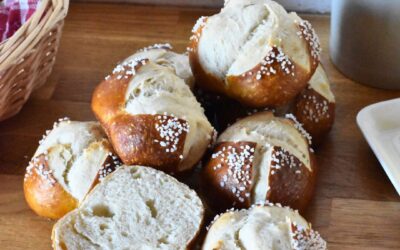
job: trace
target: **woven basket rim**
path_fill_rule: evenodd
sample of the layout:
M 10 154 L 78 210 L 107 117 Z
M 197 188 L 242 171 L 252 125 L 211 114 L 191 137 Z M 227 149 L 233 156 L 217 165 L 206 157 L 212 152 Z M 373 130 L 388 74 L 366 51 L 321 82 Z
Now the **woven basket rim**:
M 6 40 L 0 43 L 0 73 L 8 68 L 12 65 L 18 63 L 23 58 L 31 53 L 42 38 L 46 35 L 55 27 L 58 22 L 63 21 L 67 14 L 69 5 L 69 0 L 41 0 L 39 7 L 26 23 L 25 23 L 17 30 L 15 34 Z

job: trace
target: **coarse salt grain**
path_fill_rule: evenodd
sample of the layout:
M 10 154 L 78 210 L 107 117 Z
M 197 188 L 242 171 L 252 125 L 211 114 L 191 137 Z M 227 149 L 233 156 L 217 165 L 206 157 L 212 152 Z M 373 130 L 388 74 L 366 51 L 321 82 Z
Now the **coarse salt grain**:
M 330 118 L 329 109 L 329 102 L 326 100 L 321 100 L 317 98 L 318 97 L 313 94 L 311 94 L 306 92 L 306 93 L 302 95 L 302 98 L 305 102 L 305 104 L 302 112 L 306 119 L 312 121 L 316 123 L 323 121 L 323 119 L 328 119 Z M 309 85 L 309 89 L 313 89 L 310 87 Z
M 190 41 L 199 42 L 200 36 L 199 29 L 205 26 L 205 21 L 207 17 L 201 16 L 196 22 L 192 29 L 192 33 L 193 33 L 191 37 L 190 36 Z M 189 47 L 187 47 L 187 52 L 192 52 L 194 51 L 193 48 Z
M 146 65 L 147 61 L 147 59 L 145 58 L 137 57 L 119 64 L 114 68 L 112 73 L 116 75 L 117 80 L 120 80 L 124 78 L 127 79 L 127 78 L 136 74 L 136 67 L 140 65 Z M 107 75 L 106 80 L 110 78 Z
M 274 151 L 271 157 L 271 163 L 272 161 L 271 169 L 274 169 L 270 172 L 275 171 L 282 169 L 282 166 L 287 166 L 290 168 L 300 168 L 302 165 L 297 159 L 294 155 L 291 154 L 286 150 L 282 148 L 279 148 L 279 150 Z M 295 171 L 299 171 L 301 170 L 297 170 Z
M 49 184 L 53 185 L 57 182 L 56 181 L 53 175 L 53 170 L 49 169 L 50 170 L 46 170 L 44 165 L 41 162 L 39 158 L 40 157 L 34 157 L 30 162 L 27 168 L 26 167 L 26 172 L 24 178 L 25 182 L 30 176 L 32 176 L 34 170 L 43 180 L 46 180 Z
M 109 162 L 107 163 L 102 165 L 98 171 L 98 176 L 99 181 L 103 181 L 105 177 L 106 177 L 115 170 L 122 165 L 122 161 L 120 160 L 118 156 L 117 156 L 111 152 L 109 152 L 107 158 L 105 162 Z
M 293 249 L 298 250 L 326 250 L 327 248 L 326 241 L 322 239 L 322 238 L 318 232 L 310 228 L 303 228 L 297 225 L 293 224 L 292 225 L 294 226 L 295 230 L 292 234 L 292 240 L 293 238 L 292 245 Z
M 157 43 L 152 45 L 151 45 L 147 47 L 141 48 L 143 49 L 138 50 L 138 52 L 145 52 L 149 50 L 158 49 L 163 49 L 172 50 L 173 48 L 171 44 L 169 43 Z
M 256 80 L 260 80 L 264 76 L 268 76 L 277 74 L 278 71 L 280 71 L 287 75 L 291 75 L 294 76 L 295 70 L 294 72 L 295 66 L 292 62 L 291 62 L 289 58 L 283 51 L 280 47 L 274 46 L 272 47 L 271 47 L 267 55 L 260 63 L 260 68 L 256 73 Z M 251 75 L 251 74 L 250 70 L 247 74 Z
M 205 25 L 205 21 L 207 17 L 203 16 L 200 16 L 202 17 L 198 18 L 195 24 L 192 29 L 193 34 L 194 33 L 197 32 L 199 28 L 203 27 Z
M 231 188 L 231 192 L 237 197 L 240 202 L 244 202 L 249 195 L 248 193 L 242 193 L 250 186 L 252 182 L 250 173 L 251 169 L 251 165 L 254 159 L 254 151 L 255 146 L 251 145 L 242 145 L 237 148 L 232 146 L 223 147 L 218 151 L 212 154 L 211 158 L 215 159 L 218 158 L 218 162 L 222 162 L 228 167 L 227 174 L 223 176 L 219 186 L 225 187 L 228 180 L 233 182 L 238 185 Z M 214 171 L 218 170 L 223 166 L 219 163 L 212 167 Z
M 320 58 L 321 48 L 318 36 L 317 35 L 310 22 L 306 21 L 307 20 L 302 20 L 299 25 L 300 29 L 297 33 L 299 37 L 304 38 L 308 43 L 311 49 L 311 55 L 314 59 L 313 63 L 315 64 L 319 62 Z
M 64 118 L 60 118 L 55 122 L 53 124 L 53 128 L 50 130 L 46 130 L 44 135 L 41 136 L 43 137 L 39 140 L 39 144 L 40 146 L 51 132 L 54 129 L 60 126 L 60 124 L 65 122 L 66 123 L 70 123 L 71 121 L 69 117 L 62 117 Z
M 181 136 L 185 133 L 189 133 L 190 127 L 187 121 L 180 121 L 176 116 L 172 114 L 168 115 L 166 113 L 163 115 L 156 115 L 155 117 L 157 121 L 155 124 L 155 128 L 159 134 L 160 140 L 153 140 L 157 143 L 164 148 L 167 153 L 172 153 L 177 151 L 179 143 L 182 138 Z M 183 159 L 184 155 L 179 155 L 179 159 Z
M 299 122 L 298 121 L 294 115 L 289 113 L 285 115 L 285 118 L 292 120 L 294 123 L 295 128 L 300 132 L 307 141 L 310 147 L 311 144 L 312 146 L 312 138 L 310 134 L 304 129 L 302 124 Z

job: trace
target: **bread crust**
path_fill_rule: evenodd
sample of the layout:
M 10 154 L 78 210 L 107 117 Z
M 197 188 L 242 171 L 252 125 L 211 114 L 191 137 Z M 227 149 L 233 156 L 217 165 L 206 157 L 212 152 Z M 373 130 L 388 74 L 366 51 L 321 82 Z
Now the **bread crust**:
M 286 104 L 292 100 L 298 93 L 306 87 L 308 81 L 316 70 L 317 64 L 311 64 L 311 70 L 308 72 L 294 62 L 289 60 L 294 67 L 292 73 L 288 74 L 279 66 L 280 62 L 274 60 L 270 67 L 276 68 L 276 73 L 269 75 L 261 75 L 259 79 L 257 79 L 257 72 L 261 71 L 264 66 L 260 63 L 248 71 L 238 76 L 226 76 L 226 93 L 231 97 L 250 107 L 262 108 L 263 107 L 275 107 Z M 272 50 L 274 54 L 278 54 L 279 50 L 274 46 Z M 310 53 L 309 56 L 311 58 Z
M 177 150 L 173 152 L 166 152 L 166 148 L 155 142 L 161 140 L 160 135 L 155 126 L 166 122 L 160 122 L 160 116 L 165 117 L 169 120 L 174 118 L 166 115 L 150 115 L 146 114 L 140 115 L 131 115 L 124 110 L 125 102 L 125 94 L 129 84 L 133 76 L 119 78 L 119 74 L 113 74 L 109 79 L 101 82 L 96 88 L 93 94 L 92 103 L 92 109 L 105 130 L 115 150 L 123 162 L 128 165 L 145 165 L 154 167 L 167 172 L 176 171 L 181 160 L 179 156 L 182 155 L 186 133 L 184 130 L 178 137 Z M 145 64 L 146 61 L 139 61 L 135 67 L 135 71 Z M 178 121 L 181 125 L 187 122 L 179 118 Z
M 224 84 L 224 80 L 220 79 L 216 77 L 210 73 L 205 71 L 205 70 L 200 63 L 199 59 L 198 50 L 198 45 L 204 25 L 207 21 L 207 17 L 202 17 L 202 22 L 199 26 L 197 30 L 193 30 L 193 34 L 190 39 L 189 46 L 189 62 L 197 85 L 207 90 L 218 93 L 225 93 Z
M 254 174 L 252 161 L 249 159 L 254 156 L 254 150 L 252 153 L 248 149 L 249 155 L 244 160 L 244 162 L 235 170 L 237 174 L 242 174 L 247 175 L 239 178 L 241 183 L 238 183 L 237 175 L 227 174 L 232 170 L 229 165 L 227 159 L 227 155 L 234 150 L 236 154 L 241 155 L 244 151 L 246 146 L 254 149 L 256 145 L 254 142 L 243 141 L 239 142 L 225 142 L 219 143 L 214 147 L 213 154 L 203 170 L 204 186 L 212 201 L 214 207 L 219 210 L 223 210 L 233 206 L 237 208 L 246 208 L 251 206 L 251 197 L 250 193 L 253 188 L 253 184 Z M 243 187 L 241 191 L 239 185 Z M 250 182 L 246 182 L 247 178 Z M 235 193 L 231 191 L 235 189 Z M 222 154 L 216 153 L 221 152 Z
M 307 43 L 308 55 L 310 63 L 310 70 L 305 69 L 291 60 L 287 60 L 289 64 L 295 66 L 288 73 L 280 66 L 281 62 L 276 61 L 275 56 L 266 55 L 266 60 L 273 60 L 272 64 L 268 64 L 277 71 L 275 74 L 260 74 L 258 73 L 264 71 L 265 65 L 261 62 L 249 70 L 239 75 L 226 75 L 224 79 L 220 79 L 204 69 L 201 65 L 198 52 L 198 48 L 203 29 L 208 19 L 203 17 L 202 24 L 192 31 L 193 33 L 189 45 L 189 59 L 193 74 L 196 80 L 196 84 L 209 91 L 224 94 L 239 101 L 244 105 L 255 108 L 274 107 L 287 104 L 299 94 L 305 87 L 317 68 L 319 61 L 318 57 L 312 55 L 313 49 L 309 43 Z M 273 46 L 271 51 L 275 55 L 281 53 L 277 47 Z M 302 25 L 299 25 L 299 32 L 312 32 L 305 29 Z
M 105 129 L 106 133 L 109 133 L 109 129 L 107 126 L 107 124 L 111 123 L 115 116 L 126 113 L 122 109 L 125 104 L 125 94 L 132 77 L 133 76 L 129 76 L 120 78 L 118 74 L 112 74 L 109 78 L 102 81 L 95 89 L 92 96 L 91 106 L 94 113 L 96 117 L 100 122 Z M 134 68 L 135 71 L 139 69 L 143 64 L 140 60 Z
M 178 136 L 176 138 L 178 142 L 176 146 L 177 149 L 173 152 L 166 152 L 166 147 L 164 147 L 158 142 L 163 140 L 160 135 L 160 133 L 156 130 L 156 126 L 166 125 L 167 121 L 173 119 L 175 117 L 159 115 L 132 115 L 125 114 L 115 117 L 110 126 L 106 125 L 110 138 L 114 143 L 114 148 L 125 164 L 132 165 L 148 165 L 160 170 L 168 172 L 175 171 L 181 160 L 179 155 L 182 155 L 186 136 L 186 132 L 184 131 Z M 177 118 L 177 122 L 183 125 L 187 122 Z M 164 122 L 160 122 L 159 116 L 168 118 Z
M 302 211 L 306 208 L 310 201 L 314 192 L 317 168 L 314 155 L 310 152 L 311 165 L 312 171 L 310 172 L 305 165 L 300 162 L 298 158 L 276 146 L 274 146 L 274 153 L 277 158 L 281 159 L 280 155 L 275 152 L 281 152 L 289 158 L 292 157 L 299 168 L 291 168 L 287 162 L 281 160 L 280 170 L 276 171 L 271 167 L 269 175 L 269 190 L 264 200 L 274 203 L 279 203 L 285 206 L 289 206 L 295 209 Z M 229 176 L 227 173 L 231 171 L 228 165 L 225 163 L 223 158 L 213 158 L 205 166 L 203 174 L 204 182 L 204 189 L 209 195 L 210 200 L 214 208 L 220 211 L 233 207 L 240 209 L 252 207 L 252 191 L 254 187 L 254 181 L 249 185 L 245 185 L 245 189 L 239 192 L 239 196 L 232 193 L 232 189 L 238 189 L 243 183 L 236 183 L 233 179 L 228 177 L 227 181 L 224 180 L 224 176 Z M 223 148 L 232 147 L 239 148 L 243 145 L 255 146 L 254 142 L 224 142 L 217 144 L 213 152 L 217 152 Z M 244 173 L 247 171 L 251 181 L 256 177 L 250 163 L 250 169 L 246 170 L 245 164 L 240 167 Z M 271 162 L 271 165 L 276 167 L 276 162 Z M 222 166 L 215 170 L 215 167 L 220 164 Z M 222 181 L 225 186 L 220 186 Z M 271 171 L 274 171 L 273 175 Z
M 67 213 L 77 207 L 78 201 L 67 192 L 64 189 L 54 178 L 51 173 L 47 174 L 38 174 L 38 168 L 40 168 L 40 172 L 43 173 L 50 171 L 45 155 L 43 154 L 37 156 L 30 174 L 25 177 L 23 185 L 25 198 L 30 208 L 37 214 L 41 216 L 53 219 L 57 219 L 60 218 Z
M 275 147 L 274 150 L 275 157 L 282 160 L 282 155 L 275 153 L 280 152 L 284 154 L 286 158 L 292 158 L 299 167 L 297 168 L 291 168 L 287 162 L 283 160 L 280 161 L 281 168 L 277 171 L 270 169 L 275 172 L 269 175 L 269 181 L 270 189 L 267 194 L 266 200 L 267 200 L 273 203 L 278 203 L 302 211 L 306 208 L 310 201 L 314 192 L 316 177 L 316 172 L 317 170 L 315 158 L 312 152 L 309 152 L 312 171 L 309 171 L 306 166 L 299 161 L 299 159 L 288 152 L 279 147 Z M 272 162 L 272 166 L 276 166 L 276 162 Z
M 335 111 L 336 107 L 335 103 L 329 101 L 324 97 L 312 88 L 308 87 L 309 88 L 304 89 L 300 95 L 296 98 L 296 102 L 294 106 L 294 114 L 300 123 L 302 123 L 304 128 L 308 131 L 313 138 L 313 144 L 320 144 L 324 137 L 331 129 L 333 125 L 335 118 Z
M 92 109 L 106 132 L 115 150 L 125 164 L 132 165 L 132 164 L 150 166 L 168 173 L 174 173 L 191 168 L 193 159 L 203 152 L 195 152 L 196 148 L 192 147 L 189 152 L 187 157 L 183 157 L 185 143 L 189 128 L 189 123 L 185 120 L 169 114 L 138 114 L 132 115 L 125 110 L 125 95 L 130 82 L 135 76 L 134 74 L 121 76 L 121 74 L 115 73 L 98 85 L 93 93 L 92 104 Z M 134 68 L 135 72 L 149 61 L 145 59 L 137 62 Z M 194 152 L 197 156 L 189 156 Z M 164 127 L 169 131 L 162 131 Z M 125 67 L 125 71 L 131 70 Z M 167 134 L 171 132 L 174 134 Z M 172 124 L 173 126 L 167 127 Z
M 255 164 L 262 162 L 264 155 L 254 153 L 257 146 L 257 142 L 240 140 L 242 141 L 224 141 L 217 143 L 213 150 L 213 154 L 205 165 L 203 172 L 203 188 L 209 196 L 209 200 L 211 204 L 216 210 L 221 211 L 232 207 L 239 208 L 249 208 L 255 201 L 255 187 L 259 182 L 256 170 L 254 170 Z M 269 171 L 267 176 L 269 189 L 266 194 L 265 201 L 282 204 L 300 210 L 304 210 L 308 204 L 312 197 L 314 190 L 317 168 L 316 160 L 312 152 L 308 148 L 310 163 L 308 167 L 293 154 L 279 146 L 273 145 L 271 153 L 271 160 L 263 164 L 269 164 Z M 258 119 L 262 116 L 272 116 L 272 112 L 261 112 L 245 118 L 248 122 L 252 119 Z M 234 156 L 226 154 L 229 149 L 234 151 L 233 155 L 240 160 L 229 165 L 227 162 Z M 280 118 L 282 122 L 294 126 L 294 121 Z M 260 169 L 267 166 L 258 165 Z M 251 180 L 248 184 L 246 180 Z M 240 129 L 241 125 L 236 127 Z
M 204 224 L 204 210 L 203 208 L 202 215 L 202 219 L 200 223 L 199 227 L 193 238 L 186 244 L 186 249 L 189 250 L 194 250 L 198 248 L 196 247 L 201 237 L 200 238 L 201 229 L 203 228 Z M 204 207 L 204 204 L 203 205 Z
M 79 203 L 79 200 L 72 196 L 57 180 L 53 175 L 48 160 L 48 156 L 44 154 L 41 154 L 33 158 L 27 169 L 23 185 L 26 202 L 33 211 L 40 216 L 55 219 L 60 218 L 77 207 Z M 115 170 L 119 164 L 117 157 L 112 154 L 113 150 L 107 140 L 104 138 L 103 140 L 90 144 L 92 150 L 100 146 L 106 148 L 110 153 L 101 165 L 88 190 L 88 192 L 102 179 L 107 175 Z M 55 148 L 53 147 L 48 149 L 49 154 Z

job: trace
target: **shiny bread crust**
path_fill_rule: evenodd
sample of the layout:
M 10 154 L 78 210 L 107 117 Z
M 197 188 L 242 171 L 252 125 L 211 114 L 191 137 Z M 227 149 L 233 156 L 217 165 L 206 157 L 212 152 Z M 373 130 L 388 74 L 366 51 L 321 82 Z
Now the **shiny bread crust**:
M 280 160 L 280 170 L 275 170 L 272 166 L 269 177 L 269 183 L 270 189 L 267 194 L 266 200 L 267 200 L 273 203 L 277 203 L 302 211 L 306 208 L 310 201 L 314 192 L 317 170 L 315 157 L 313 153 L 309 151 L 310 157 L 310 164 L 312 171 L 309 171 L 305 165 L 300 162 L 298 158 L 279 147 L 275 146 L 273 154 Z M 293 164 L 299 166 L 294 168 L 289 165 L 287 161 L 281 159 L 283 158 L 290 159 L 295 162 Z M 271 165 L 275 166 L 277 162 L 272 162 Z
M 255 175 L 252 162 L 246 159 L 244 164 L 240 165 L 240 170 L 234 170 L 236 176 L 239 174 L 246 175 L 239 178 L 233 178 L 231 173 L 233 170 L 226 162 L 226 158 L 221 155 L 215 155 L 216 152 L 227 151 L 228 148 L 235 148 L 238 153 L 243 151 L 240 147 L 247 146 L 254 149 L 257 143 L 241 141 L 239 142 L 222 142 L 216 145 L 213 151 L 214 155 L 206 164 L 203 171 L 204 187 L 205 191 L 209 194 L 211 206 L 220 211 L 233 207 L 240 209 L 243 208 L 248 208 L 252 206 L 253 189 L 255 185 Z M 278 146 L 274 146 L 272 154 L 280 161 L 280 169 L 274 167 L 278 164 L 274 161 L 270 161 L 269 184 L 269 190 L 264 200 L 274 203 L 279 203 L 285 206 L 289 206 L 295 209 L 304 210 L 310 201 L 313 195 L 316 177 L 316 163 L 314 155 L 310 151 L 311 171 L 296 157 Z M 246 179 L 251 180 L 251 182 L 246 183 Z M 253 158 L 255 153 L 250 153 Z M 253 159 L 258 162 L 261 159 Z M 245 189 L 240 190 L 241 186 Z M 290 167 L 294 165 L 297 167 Z
M 56 219 L 60 218 L 77 207 L 80 202 L 70 194 L 56 179 L 52 174 L 47 158 L 46 154 L 41 154 L 32 159 L 32 160 L 25 176 L 23 186 L 26 202 L 33 211 L 40 216 L 52 219 Z M 99 166 L 99 170 L 93 180 L 88 192 L 92 189 L 103 179 L 109 174 L 111 173 L 121 164 L 117 156 L 114 155 L 111 146 L 108 141 L 105 139 L 96 144 L 100 144 L 110 152 L 101 166 Z M 51 152 L 52 148 L 48 150 Z
M 304 89 L 296 99 L 294 107 L 293 112 L 299 122 L 303 124 L 303 127 L 309 132 L 313 139 L 313 144 L 320 144 L 324 137 L 331 129 L 333 125 L 335 118 L 335 111 L 336 107 L 335 103 L 329 101 L 324 97 L 313 89 L 308 87 L 309 88 Z
M 31 209 L 40 216 L 55 219 L 61 218 L 64 215 L 77 207 L 78 201 L 73 197 L 59 184 L 51 173 L 49 173 L 50 169 L 45 155 L 41 154 L 34 159 L 33 166 L 30 173 L 26 175 L 23 185 L 24 193 L 26 201 Z
M 240 75 L 233 75 L 225 76 L 225 79 L 220 79 L 205 70 L 202 66 L 199 60 L 198 49 L 199 42 L 201 38 L 202 30 L 208 18 L 203 18 L 202 23 L 194 30 L 188 47 L 190 64 L 196 80 L 196 84 L 209 91 L 215 92 L 220 94 L 224 94 L 239 101 L 244 105 L 255 108 L 272 107 L 276 107 L 287 104 L 292 100 L 306 87 L 308 82 L 314 73 L 319 63 L 319 59 L 313 55 L 313 49 L 309 43 L 307 43 L 308 53 L 310 64 L 310 68 L 308 71 L 304 69 L 291 60 L 288 63 L 294 67 L 288 73 L 278 65 L 281 63 L 275 60 L 270 66 L 276 69 L 276 74 L 260 74 L 257 72 L 262 72 L 265 65 L 261 62 L 251 69 Z M 277 54 L 281 52 L 277 47 L 273 47 L 273 53 Z M 299 32 L 309 32 L 300 25 L 299 25 Z M 269 59 L 267 54 L 266 59 Z
M 253 163 L 251 159 L 254 157 L 254 151 L 256 143 L 252 142 L 242 141 L 240 142 L 222 142 L 215 145 L 212 156 L 205 166 L 203 172 L 204 186 L 211 199 L 212 206 L 214 206 L 218 209 L 224 210 L 233 206 L 237 208 L 247 208 L 251 206 L 251 192 L 253 188 L 254 178 Z M 233 171 L 229 164 L 227 155 L 234 152 L 238 155 L 248 155 L 242 158 L 244 158 L 243 164 L 238 165 Z M 245 146 L 250 149 L 246 151 Z
M 187 132 L 183 131 L 175 138 L 177 139 L 176 150 L 167 152 L 166 150 L 171 149 L 164 146 L 162 144 L 163 139 L 155 127 L 164 125 L 169 121 L 174 120 L 174 117 L 161 115 L 133 115 L 125 114 L 115 117 L 110 126 L 106 126 L 109 132 L 110 140 L 114 142 L 114 148 L 125 164 L 132 165 L 147 165 L 168 172 L 173 172 L 181 161 L 180 157 L 183 152 L 184 144 Z M 175 122 L 185 127 L 186 121 L 178 118 Z
M 132 115 L 125 111 L 125 94 L 129 84 L 134 75 L 120 77 L 122 76 L 116 73 L 100 83 L 95 89 L 92 100 L 92 109 L 106 132 L 116 152 L 124 163 L 128 165 L 141 165 L 150 166 L 166 172 L 177 172 L 182 161 L 182 157 L 187 131 L 184 129 L 180 131 L 173 131 L 177 133 L 172 139 L 175 141 L 172 146 L 166 141 L 162 131 L 156 128 L 172 122 L 185 129 L 188 125 L 187 121 L 168 115 L 152 115 L 148 114 Z M 138 61 L 134 69 L 136 71 L 145 64 L 147 60 Z

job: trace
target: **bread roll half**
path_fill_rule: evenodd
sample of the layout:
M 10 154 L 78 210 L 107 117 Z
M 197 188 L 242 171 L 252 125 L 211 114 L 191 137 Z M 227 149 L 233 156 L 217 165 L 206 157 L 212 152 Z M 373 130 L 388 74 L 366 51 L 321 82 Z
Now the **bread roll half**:
M 186 249 L 193 241 L 197 235 L 202 223 L 204 210 L 201 201 L 195 192 L 169 175 L 154 169 L 142 166 L 122 166 L 109 176 L 89 193 L 78 209 L 71 212 L 57 222 L 54 227 L 52 237 L 54 249 L 102 249 L 106 250 L 131 249 L 143 250 L 152 249 Z

